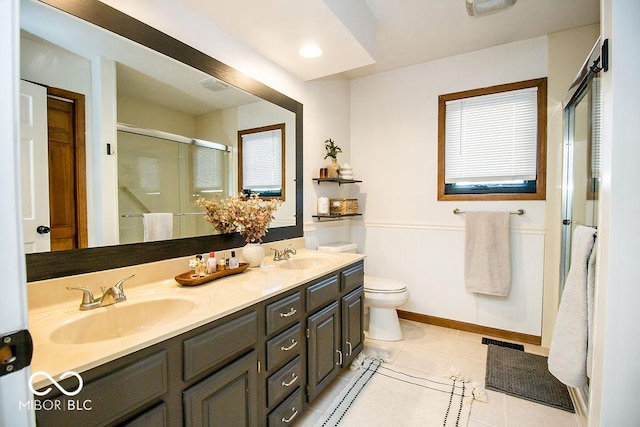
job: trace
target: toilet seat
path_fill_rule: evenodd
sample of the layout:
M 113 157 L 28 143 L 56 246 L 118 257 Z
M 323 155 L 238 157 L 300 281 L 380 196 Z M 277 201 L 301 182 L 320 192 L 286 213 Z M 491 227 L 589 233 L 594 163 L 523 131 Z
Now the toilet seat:
M 386 278 L 382 278 L 374 276 L 365 276 L 364 283 L 364 291 L 369 293 L 384 294 L 393 294 L 406 292 L 407 288 L 405 284 L 401 282 Z

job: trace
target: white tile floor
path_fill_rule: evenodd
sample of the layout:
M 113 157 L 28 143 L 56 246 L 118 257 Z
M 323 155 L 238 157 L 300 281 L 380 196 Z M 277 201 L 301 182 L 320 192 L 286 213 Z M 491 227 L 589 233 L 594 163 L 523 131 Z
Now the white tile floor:
M 385 342 L 366 339 L 367 351 L 383 350 L 390 354 L 391 363 L 437 375 L 443 375 L 451 369 L 455 369 L 484 386 L 487 346 L 481 343 L 482 335 L 409 321 L 401 320 L 404 340 L 397 342 Z M 579 427 L 577 415 L 571 413 L 492 391 L 487 390 L 489 402 L 485 403 L 474 401 L 472 408 L 468 427 L 566 427 Z M 311 404 L 310 408 L 295 426 L 312 426 L 348 381 L 351 372 L 346 372 L 337 380 Z M 547 349 L 537 346 L 525 344 L 525 351 L 547 356 Z M 393 427 L 402 427 L 401 423 Z

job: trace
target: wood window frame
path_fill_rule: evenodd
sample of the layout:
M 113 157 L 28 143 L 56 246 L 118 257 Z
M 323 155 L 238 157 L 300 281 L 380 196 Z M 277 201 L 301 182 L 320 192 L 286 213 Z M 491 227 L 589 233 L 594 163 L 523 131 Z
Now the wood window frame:
M 438 189 L 437 196 L 439 201 L 488 200 L 546 200 L 546 171 L 547 121 L 547 78 L 541 78 L 458 92 L 438 96 Z M 535 193 L 496 193 L 474 194 L 445 194 L 445 140 L 446 102 L 448 101 L 531 88 L 537 86 L 537 143 L 536 188 Z
M 238 131 L 238 186 L 239 192 L 243 192 L 243 163 L 242 136 L 248 134 L 264 132 L 275 130 L 281 130 L 281 154 L 281 196 L 259 196 L 263 199 L 276 199 L 285 202 L 286 186 L 286 138 L 285 133 L 286 127 L 285 123 L 277 124 L 242 130 Z

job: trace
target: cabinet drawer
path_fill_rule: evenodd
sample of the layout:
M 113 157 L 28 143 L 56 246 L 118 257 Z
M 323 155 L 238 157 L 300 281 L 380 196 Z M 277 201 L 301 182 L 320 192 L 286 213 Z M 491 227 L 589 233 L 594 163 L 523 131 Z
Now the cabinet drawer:
M 300 388 L 275 409 L 268 417 L 268 427 L 287 426 L 292 425 L 302 413 L 303 396 Z
M 358 287 L 364 284 L 364 263 L 360 263 L 347 269 L 342 272 L 341 273 L 342 291 L 347 292 Z
M 281 399 L 301 385 L 302 366 L 300 355 L 268 378 L 267 383 L 267 406 L 271 407 Z
M 266 342 L 267 362 L 267 371 L 290 359 L 299 354 L 302 340 L 301 324 L 297 324 L 294 326 Z
M 257 315 L 255 311 L 220 325 L 184 341 L 183 345 L 184 355 L 184 379 L 187 381 L 204 372 L 243 350 L 257 343 Z
M 306 299 L 307 311 L 313 310 L 332 300 L 335 300 L 338 296 L 340 292 L 338 276 L 335 275 L 311 285 L 306 288 Z
M 60 401 L 63 408 L 69 407 L 67 401 L 89 402 L 92 410 L 82 411 L 36 411 L 37 421 L 38 426 L 61 426 L 70 425 L 70 419 L 73 425 L 83 426 L 94 425 L 106 425 L 114 422 L 146 404 L 159 398 L 168 391 L 167 353 L 163 350 L 158 353 L 143 358 L 129 365 L 119 368 L 117 371 L 85 384 L 82 388 L 81 393 L 74 397 L 60 396 L 55 399 Z
M 270 335 L 274 332 L 286 326 L 298 321 L 301 315 L 302 310 L 300 293 L 299 292 L 292 295 L 269 304 L 266 307 L 266 334 Z

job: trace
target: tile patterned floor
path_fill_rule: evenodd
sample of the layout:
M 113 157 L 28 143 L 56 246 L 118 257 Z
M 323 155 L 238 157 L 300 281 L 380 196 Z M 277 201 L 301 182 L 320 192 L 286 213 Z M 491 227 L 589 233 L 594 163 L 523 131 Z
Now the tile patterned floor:
M 404 340 L 399 342 L 386 342 L 367 339 L 366 344 L 370 352 L 378 350 L 389 352 L 392 364 L 420 370 L 430 374 L 443 375 L 451 369 L 455 369 L 484 386 L 487 346 L 481 343 L 482 337 L 487 336 L 409 321 L 401 320 Z M 575 414 L 506 395 L 502 393 L 487 390 L 489 402 L 474 402 L 472 408 L 468 427 L 579 427 L 578 419 Z M 348 381 L 352 372 L 347 371 L 313 402 L 308 410 L 295 426 L 312 426 Z M 547 349 L 537 346 L 525 344 L 525 351 L 547 356 Z M 409 427 L 400 423 L 396 427 Z

